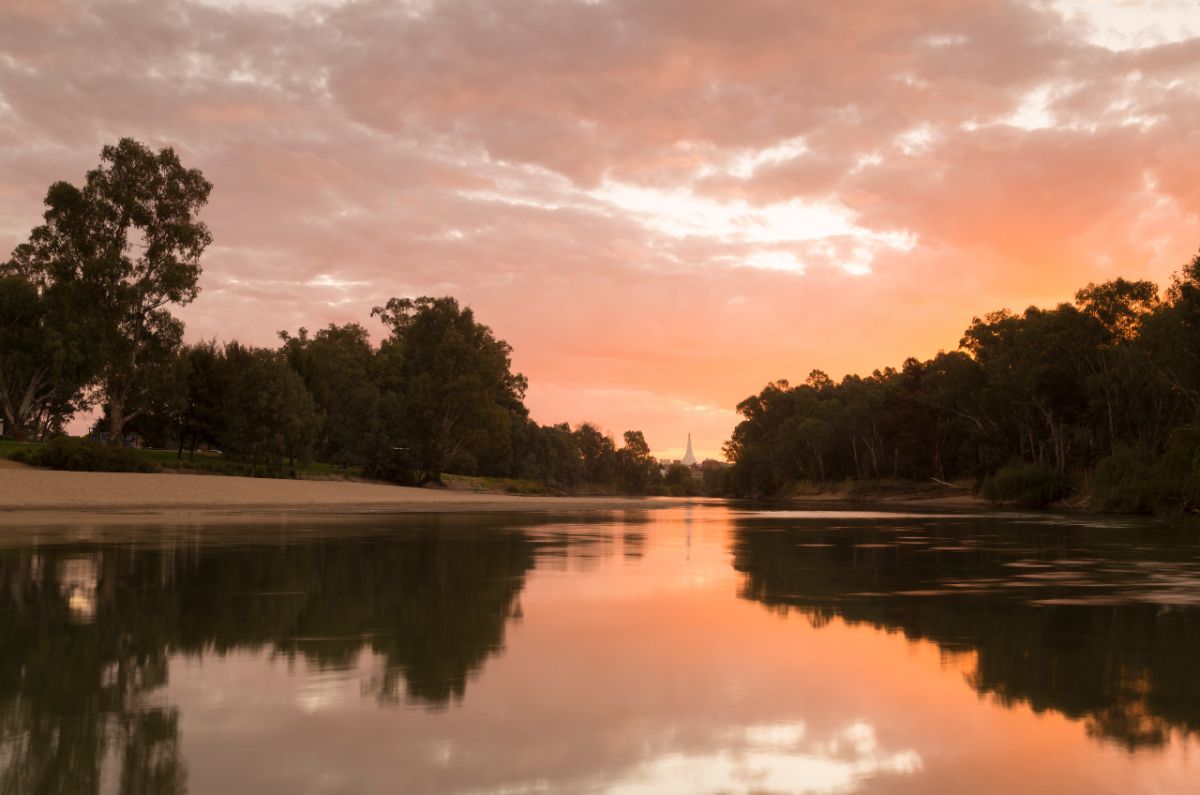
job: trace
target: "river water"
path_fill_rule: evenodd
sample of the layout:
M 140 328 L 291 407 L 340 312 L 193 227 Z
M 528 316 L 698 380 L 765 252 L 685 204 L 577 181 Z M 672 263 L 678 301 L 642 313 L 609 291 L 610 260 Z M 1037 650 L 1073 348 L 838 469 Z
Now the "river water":
M 1200 536 L 1151 523 L 1048 515 L 768 511 L 701 503 L 659 510 L 555 516 L 526 515 L 273 519 L 205 525 L 9 529 L 0 534 L 0 792 L 388 793 L 1198 793 L 1200 783 Z

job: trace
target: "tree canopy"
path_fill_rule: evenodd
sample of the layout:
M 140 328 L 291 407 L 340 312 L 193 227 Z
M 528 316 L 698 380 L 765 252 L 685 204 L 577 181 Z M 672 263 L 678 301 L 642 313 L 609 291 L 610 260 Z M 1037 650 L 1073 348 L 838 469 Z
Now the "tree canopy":
M 488 327 L 475 321 L 470 308 L 461 308 L 454 298 L 421 297 L 416 299 L 394 298 L 373 310 L 390 332 L 389 344 L 397 352 L 392 361 L 399 399 L 406 408 L 400 418 L 399 436 L 408 441 L 424 482 L 440 482 L 442 473 L 459 457 L 475 454 L 508 441 L 514 412 L 521 406 L 527 383 L 523 375 L 511 371 L 511 346 L 495 337 Z
M 776 380 L 737 406 L 742 418 L 725 449 L 734 466 L 730 479 L 734 492 L 775 495 L 790 482 L 893 478 L 942 481 L 966 477 L 982 484 L 1008 467 L 1004 482 L 1027 485 L 1030 479 L 1061 484 L 1080 481 L 1101 466 L 1109 483 L 1129 480 L 1114 473 L 1119 462 L 1150 461 L 1160 500 L 1179 506 L 1195 505 L 1200 496 L 1200 462 L 1187 458 L 1200 421 L 1200 260 L 1199 256 L 1177 273 L 1164 301 L 1153 282 L 1118 279 L 1081 288 L 1074 301 L 1048 309 L 1031 307 L 1019 314 L 1003 309 L 974 319 L 963 334 L 958 351 L 940 352 L 928 361 L 910 357 L 900 368 L 876 370 L 868 376 L 849 375 L 836 383 L 818 369 L 801 385 Z M 1062 492 L 1058 487 L 1038 492 L 1049 500 Z M 1144 510 L 1154 499 L 1133 500 Z
M 50 393 L 72 395 L 85 385 L 95 384 L 105 405 L 111 438 L 121 439 L 127 422 L 147 410 L 161 369 L 180 346 L 183 326 L 170 314 L 169 306 L 189 304 L 199 292 L 200 258 L 212 237 L 197 215 L 207 201 L 212 186 L 199 170 L 185 168 L 171 147 L 156 151 L 128 137 L 102 149 L 100 166 L 88 172 L 81 188 L 64 181 L 52 184 L 46 193 L 44 223 L 32 230 L 27 242 L 18 246 L 0 274 L 18 277 L 37 291 L 47 314 L 39 321 L 36 316 L 23 319 L 26 332 L 40 334 L 45 352 L 35 352 L 39 367 L 8 366 L 22 385 L 1 395 L 14 426 L 24 430 L 31 418 L 19 408 L 31 392 L 44 404 Z M 57 383 L 52 390 L 42 385 L 49 378 Z

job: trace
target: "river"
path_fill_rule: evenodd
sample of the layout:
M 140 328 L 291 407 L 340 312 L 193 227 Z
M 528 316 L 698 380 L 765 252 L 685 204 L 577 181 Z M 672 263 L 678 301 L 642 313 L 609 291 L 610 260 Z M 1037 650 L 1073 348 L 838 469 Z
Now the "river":
M 1200 535 L 1150 522 L 1047 514 L 939 514 L 886 511 L 773 511 L 711 503 L 652 510 L 568 515 L 459 515 L 309 519 L 259 517 L 216 524 L 7 529 L 0 538 L 0 792 L 388 793 L 1200 793 Z

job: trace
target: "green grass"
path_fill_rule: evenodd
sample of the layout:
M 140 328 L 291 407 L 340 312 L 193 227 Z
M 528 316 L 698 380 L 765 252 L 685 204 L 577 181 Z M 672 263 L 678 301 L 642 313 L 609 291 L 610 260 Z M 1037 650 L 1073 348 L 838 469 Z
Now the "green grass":
M 249 464 L 229 459 L 219 452 L 198 451 L 192 456 L 185 450 L 181 458 L 177 449 L 132 449 L 130 452 L 166 471 L 233 476 L 251 476 L 253 470 Z M 446 474 L 442 477 L 448 484 L 459 488 L 496 493 L 531 495 L 545 495 L 551 492 L 544 483 L 532 480 Z M 313 462 L 297 470 L 300 478 L 326 479 L 350 479 L 363 477 L 363 469 L 322 462 Z M 38 448 L 43 442 L 21 443 L 10 441 L 0 441 L 0 458 L 8 458 L 10 454 L 20 449 Z M 259 475 L 265 477 L 260 466 Z
M 222 453 L 197 451 L 193 457 L 185 450 L 181 459 L 176 449 L 132 449 L 132 453 L 164 470 L 193 473 L 235 476 L 250 476 L 253 468 L 248 464 L 228 459 Z M 299 468 L 298 473 L 301 478 L 357 478 L 363 475 L 361 467 L 344 468 L 339 465 L 313 461 L 308 466 Z M 15 451 L 37 449 L 45 443 L 38 442 L 22 443 L 8 440 L 0 440 L 0 458 L 9 458 Z
M 8 453 L 10 458 L 29 465 L 59 470 L 113 472 L 155 472 L 160 470 L 156 463 L 127 448 L 111 446 L 86 438 L 60 436 L 38 445 L 23 445 Z
M 36 446 L 41 443 L 34 442 L 30 443 L 25 443 L 8 440 L 0 440 L 0 458 L 7 459 L 14 452 L 20 449 Z
M 180 458 L 176 449 L 142 449 L 137 452 L 166 470 L 186 472 L 242 476 L 249 476 L 253 470 L 249 464 L 229 459 L 220 453 L 198 451 L 192 456 L 186 450 Z M 306 466 L 297 468 L 297 472 L 300 477 L 325 478 L 356 478 L 362 476 L 362 469 L 358 467 L 348 467 L 344 468 L 339 465 L 320 462 L 312 462 Z M 258 474 L 263 475 L 261 466 Z
M 539 481 L 508 478 L 456 475 L 445 474 L 442 479 L 449 485 L 455 485 L 464 488 L 481 491 L 528 495 L 544 495 L 548 494 L 547 486 Z

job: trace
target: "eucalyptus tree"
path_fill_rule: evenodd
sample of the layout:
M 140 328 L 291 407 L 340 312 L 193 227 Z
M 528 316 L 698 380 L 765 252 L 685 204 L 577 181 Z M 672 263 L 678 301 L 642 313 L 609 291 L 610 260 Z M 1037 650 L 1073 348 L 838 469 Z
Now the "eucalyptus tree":
M 26 244 L 18 247 L 8 270 L 18 272 L 44 292 L 70 286 L 75 314 L 100 348 L 92 357 L 112 439 L 119 441 L 129 420 L 144 411 L 143 400 L 153 385 L 152 371 L 175 354 L 182 328 L 168 308 L 188 304 L 199 294 L 200 257 L 211 241 L 210 232 L 196 216 L 207 201 L 212 186 L 198 170 L 185 168 L 169 146 L 156 152 L 129 137 L 102 148 L 99 166 L 87 173 L 82 188 L 60 180 L 48 188 L 43 224 L 33 229 Z

